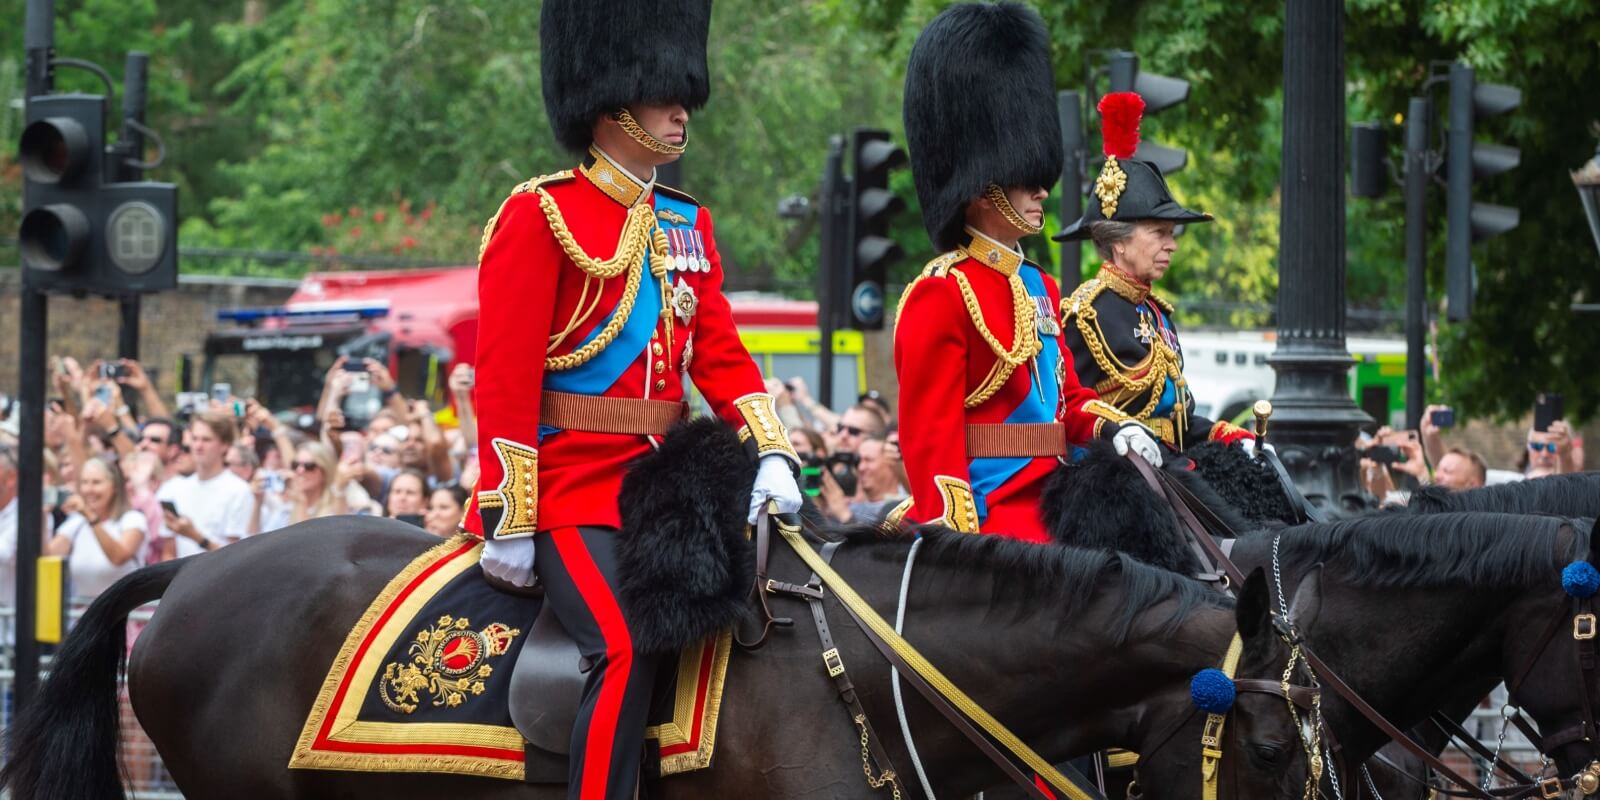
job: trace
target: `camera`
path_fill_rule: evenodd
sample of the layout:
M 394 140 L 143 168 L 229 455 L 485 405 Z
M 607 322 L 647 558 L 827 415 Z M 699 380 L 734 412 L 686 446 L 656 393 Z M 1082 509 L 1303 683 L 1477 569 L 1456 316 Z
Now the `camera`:
M 823 457 L 814 455 L 806 457 L 802 465 L 801 474 L 803 482 L 802 489 L 813 496 L 820 492 L 822 471 L 827 470 L 832 473 L 835 481 L 846 496 L 853 496 L 857 488 L 857 480 L 856 469 L 859 463 L 859 455 L 853 452 L 842 452 Z
M 1375 445 L 1360 451 L 1361 457 L 1368 459 L 1380 465 L 1387 466 L 1406 461 L 1405 455 L 1397 448 L 1385 445 Z

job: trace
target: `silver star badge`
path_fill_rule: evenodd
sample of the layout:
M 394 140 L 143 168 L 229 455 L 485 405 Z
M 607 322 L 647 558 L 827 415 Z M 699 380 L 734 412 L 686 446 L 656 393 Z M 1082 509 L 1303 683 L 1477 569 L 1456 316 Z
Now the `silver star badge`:
M 674 288 L 671 299 L 672 306 L 677 317 L 682 324 L 688 324 L 695 314 L 698 306 L 698 299 L 693 290 L 686 282 L 680 280 Z

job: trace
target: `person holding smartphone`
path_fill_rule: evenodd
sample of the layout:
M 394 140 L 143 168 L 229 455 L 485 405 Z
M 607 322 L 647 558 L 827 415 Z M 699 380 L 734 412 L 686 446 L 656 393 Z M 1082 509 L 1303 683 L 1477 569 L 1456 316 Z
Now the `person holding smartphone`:
M 226 466 L 225 458 L 236 437 L 236 424 L 231 412 L 206 412 L 195 417 L 188 430 L 189 452 L 195 465 L 192 475 L 170 478 L 157 493 L 158 500 L 164 501 L 164 522 L 161 532 L 164 558 L 191 555 L 214 549 L 248 535 L 255 499 L 249 484 Z

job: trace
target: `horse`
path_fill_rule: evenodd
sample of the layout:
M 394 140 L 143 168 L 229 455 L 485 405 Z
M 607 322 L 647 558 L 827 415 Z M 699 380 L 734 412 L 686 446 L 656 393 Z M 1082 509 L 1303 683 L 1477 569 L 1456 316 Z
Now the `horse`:
M 400 569 L 439 540 L 402 523 L 347 516 L 309 521 L 202 555 L 146 567 L 119 581 L 94 602 L 64 643 L 38 696 L 20 714 L 8 738 L 9 757 L 0 782 L 13 796 L 36 798 L 121 798 L 117 764 L 116 678 L 123 662 L 125 617 L 137 605 L 162 602 L 125 663 L 133 708 L 178 785 L 190 798 L 416 796 L 440 792 L 484 798 L 559 798 L 566 789 L 475 777 L 286 769 L 300 728 L 339 645 L 375 594 Z M 1151 737 L 1178 724 L 1177 740 L 1198 742 L 1200 731 L 1188 695 L 1195 671 L 1218 663 L 1235 626 L 1230 602 L 1202 585 L 1115 554 L 924 530 L 905 607 L 905 636 L 953 680 L 1053 763 L 1110 747 L 1155 750 Z M 866 796 L 859 730 L 845 714 L 822 670 L 815 633 L 804 624 L 777 631 L 762 649 L 737 652 L 728 670 L 716 761 L 709 770 L 659 780 L 651 793 L 662 798 Z M 905 709 L 928 781 L 953 797 L 997 785 L 1003 777 L 918 698 L 910 696 Z M 889 668 L 830 597 L 837 645 L 894 764 L 910 766 L 909 753 L 896 727 Z M 838 551 L 833 564 L 881 614 L 893 609 L 912 538 L 857 535 Z M 1149 798 L 1199 798 L 1199 748 L 1170 747 L 1144 764 Z M 771 554 L 771 575 L 801 584 L 809 572 L 795 553 L 779 546 Z M 908 771 L 900 772 L 907 796 L 920 795 Z
M 1571 517 L 1592 518 L 1600 517 L 1600 472 L 1581 472 L 1525 480 L 1461 491 L 1452 491 L 1440 486 L 1423 487 L 1413 492 L 1406 506 L 1394 510 L 1399 513 L 1424 514 L 1457 511 L 1485 511 L 1530 514 L 1557 514 Z
M 1594 670 L 1575 670 L 1579 656 L 1571 632 L 1572 600 L 1562 588 L 1562 568 L 1578 560 L 1600 565 L 1600 541 L 1566 518 L 1484 513 L 1381 515 L 1244 537 L 1234 546 L 1234 562 L 1253 573 L 1239 594 L 1238 626 L 1245 645 L 1240 676 L 1277 679 L 1290 650 L 1271 621 L 1285 592 L 1298 585 L 1293 623 L 1298 634 L 1358 695 L 1403 730 L 1418 725 L 1436 710 L 1469 710 L 1499 682 L 1523 681 L 1515 690 L 1524 711 L 1546 732 L 1581 726 L 1599 689 Z M 1322 707 L 1326 725 L 1341 748 L 1340 758 L 1345 766 L 1364 763 L 1389 739 L 1341 696 L 1323 687 Z M 1577 736 L 1550 751 L 1563 775 L 1574 775 L 1598 756 L 1594 743 Z M 1553 619 L 1559 628 L 1553 639 L 1539 641 Z M 1342 772 L 1347 792 L 1356 775 Z M 1278 744 L 1254 741 L 1246 749 Z

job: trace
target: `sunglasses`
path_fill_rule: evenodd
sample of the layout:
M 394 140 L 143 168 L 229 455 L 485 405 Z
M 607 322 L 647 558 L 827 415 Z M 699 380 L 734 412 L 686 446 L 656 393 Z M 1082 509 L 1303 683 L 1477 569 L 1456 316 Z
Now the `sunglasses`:
M 319 465 L 313 462 L 297 462 L 299 461 L 293 463 L 293 468 L 295 472 L 316 470 L 321 469 Z
M 1529 442 L 1528 445 L 1529 449 L 1536 453 L 1541 451 L 1553 454 L 1557 453 L 1558 447 L 1556 443 L 1551 443 Z
M 837 426 L 836 432 L 841 435 L 846 434 L 857 437 L 863 436 L 866 432 L 865 430 L 857 427 L 839 423 Z
M 389 455 L 394 455 L 398 453 L 397 449 L 391 446 L 373 445 L 368 447 L 368 453 L 383 453 Z

